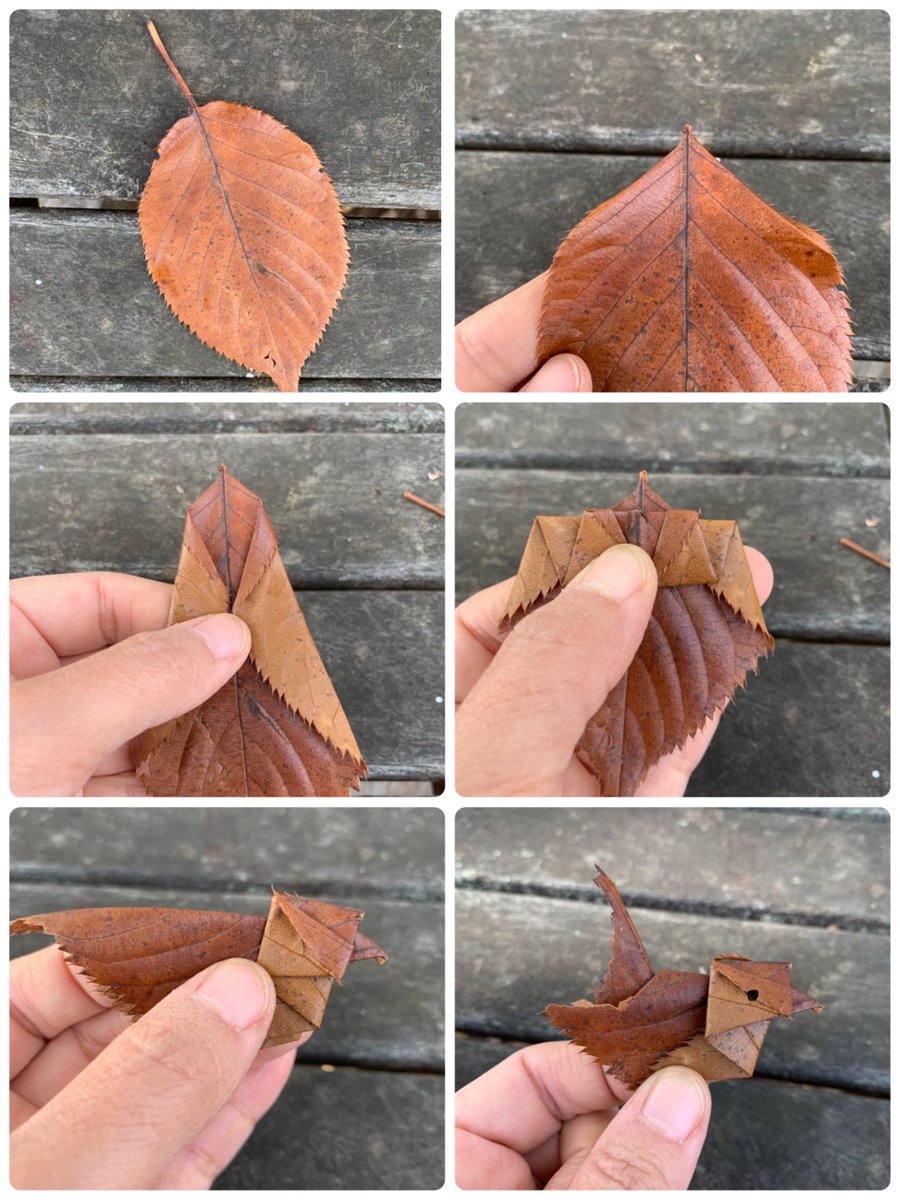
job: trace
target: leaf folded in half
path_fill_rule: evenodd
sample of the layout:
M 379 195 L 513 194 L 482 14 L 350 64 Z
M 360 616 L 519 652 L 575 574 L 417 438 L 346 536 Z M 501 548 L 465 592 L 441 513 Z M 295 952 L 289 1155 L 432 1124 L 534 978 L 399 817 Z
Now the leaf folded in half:
M 841 269 L 824 236 L 771 208 L 702 147 L 687 126 L 679 146 L 621 193 L 592 210 L 568 235 L 556 252 L 547 280 L 539 326 L 538 361 L 566 351 L 579 355 L 590 368 L 595 392 L 847 391 L 850 383 L 850 325 Z
M 346 278 L 349 254 L 338 197 L 313 148 L 272 117 L 251 107 L 217 100 L 199 107 L 159 38 L 152 21 L 147 23 L 151 37 L 185 94 L 193 112 L 175 124 L 162 141 L 141 198 L 138 214 L 148 269 L 171 310 L 201 341 L 255 372 L 270 376 L 281 391 L 296 391 L 300 370 L 330 319 Z
M 234 957 L 256 960 L 272 977 L 278 999 L 265 1046 L 281 1045 L 321 1026 L 333 982 L 342 980 L 350 963 L 365 959 L 388 960 L 383 950 L 358 930 L 364 913 L 274 889 L 268 918 L 230 913 L 160 908 L 101 908 L 72 910 L 31 916 L 12 921 L 10 933 L 43 932 L 54 935 L 62 951 L 119 1009 L 136 1018 L 144 1014 L 179 985 L 215 962 Z
M 546 1018 L 633 1090 L 653 1072 L 668 1065 L 684 1065 L 697 1071 L 709 1082 L 752 1076 L 770 1021 L 808 1010 L 821 1011 L 823 1005 L 792 986 L 789 963 L 751 961 L 739 955 L 721 955 L 712 961 L 709 974 L 666 970 L 655 973 L 630 916 L 613 882 L 601 870 L 594 881 L 604 893 L 612 909 L 613 931 L 609 972 L 595 991 L 595 1002 L 580 1000 L 571 1005 L 550 1005 L 545 1011 Z
M 664 756 L 679 747 L 731 698 L 758 660 L 775 646 L 764 621 L 736 521 L 702 520 L 696 510 L 673 510 L 650 487 L 642 471 L 636 491 L 610 509 L 588 509 L 580 516 L 536 517 L 500 627 L 508 628 L 541 603 L 553 599 L 590 562 L 616 543 L 639 544 L 651 557 L 659 576 L 659 588 L 647 631 L 629 669 L 588 724 L 576 751 L 583 764 L 595 773 L 603 796 L 632 796 L 652 766 Z
M 278 550 L 276 536 L 260 499 L 222 468 L 218 479 L 189 507 L 168 624 L 215 613 L 232 612 L 248 624 L 252 637 L 250 656 L 235 676 L 199 708 L 145 733 L 137 775 L 151 796 L 347 796 L 366 768 L 349 725 L 298 604 Z

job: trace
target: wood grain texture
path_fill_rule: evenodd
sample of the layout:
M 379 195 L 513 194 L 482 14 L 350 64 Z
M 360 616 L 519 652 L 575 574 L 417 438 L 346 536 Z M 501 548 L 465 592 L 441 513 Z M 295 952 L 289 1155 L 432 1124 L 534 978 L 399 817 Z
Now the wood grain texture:
M 547 269 L 560 242 L 585 213 L 631 184 L 659 160 L 654 156 L 533 153 L 470 151 L 457 156 L 457 320 L 466 316 Z M 824 232 L 844 270 L 851 307 L 854 358 L 890 359 L 889 283 L 888 165 L 883 163 L 802 161 L 727 158 L 724 164 L 746 185 L 782 213 Z
M 603 438 L 589 436 L 594 423 L 589 407 L 560 400 L 551 406 L 540 402 L 461 404 L 456 411 L 456 468 L 480 466 L 594 471 L 685 471 L 695 474 L 805 475 L 888 478 L 890 467 L 887 408 L 879 404 L 796 402 L 789 407 L 777 402 L 749 402 L 736 405 L 681 402 L 661 404 L 603 402 Z M 12 423 L 25 418 L 18 415 L 25 405 L 13 408 Z
M 440 404 L 409 401 L 402 404 L 388 402 L 359 404 L 310 401 L 299 405 L 281 402 L 220 402 L 213 405 L 202 402 L 120 402 L 99 400 L 79 403 L 20 402 L 12 406 L 10 413 L 10 435 L 59 434 L 139 434 L 151 430 L 156 434 L 273 433 L 348 433 L 399 434 L 440 433 L 445 429 L 444 410 Z
M 428 472 L 443 471 L 443 437 L 439 434 L 391 433 L 369 436 L 351 432 L 258 434 L 250 432 L 198 433 L 197 437 L 153 432 L 153 411 L 144 414 L 143 433 L 43 435 L 16 438 L 10 462 L 15 492 L 12 517 L 11 562 L 15 576 L 73 570 L 111 569 L 172 581 L 177 564 L 186 506 L 205 488 L 220 462 L 265 499 L 290 579 L 297 588 L 360 587 L 435 588 L 443 581 L 444 523 L 401 499 L 404 490 L 412 489 L 438 504 L 443 500 L 443 477 L 430 481 Z M 365 536 L 351 536 L 364 513 Z M 90 478 L 98 461 L 104 462 L 101 480 Z M 405 418 L 399 412 L 396 419 L 402 431 Z
M 345 205 L 439 208 L 440 15 L 432 11 L 153 11 L 148 11 L 199 102 L 227 99 L 267 111 L 316 147 Z M 83 12 L 23 11 L 16 13 L 11 24 L 11 187 L 13 196 L 80 196 L 137 200 L 160 140 L 175 120 L 184 115 L 183 100 L 145 35 L 140 14 L 134 11 Z
M 757 1077 L 750 1080 L 717 1085 L 710 1128 L 691 1186 L 692 1190 L 741 1190 L 749 1186 L 762 1189 L 884 1189 L 890 1179 L 888 1154 L 890 1105 L 888 1099 L 796 1086 L 785 1088 L 781 1083 Z M 520 1043 L 465 1036 L 456 1039 L 457 1088 L 465 1085 L 520 1048 Z
M 756 796 L 885 797 L 890 789 L 890 647 L 776 640 L 776 651 L 754 683 L 753 694 L 741 695 L 723 716 L 722 724 L 688 786 L 687 796 Z
M 276 392 L 275 384 L 265 378 L 241 379 L 224 377 L 217 380 L 198 378 L 179 378 L 175 384 L 170 380 L 141 377 L 93 377 L 89 380 L 63 376 L 10 376 L 11 390 L 23 393 L 79 393 L 90 392 L 113 393 L 171 392 L 175 390 L 181 393 L 212 392 Z M 320 393 L 353 391 L 362 393 L 409 392 L 426 393 L 440 391 L 440 381 L 432 379 L 316 379 L 309 383 L 304 377 L 297 388 L 300 393 L 313 391 Z M 868 390 L 885 390 L 879 385 Z
M 135 213 L 16 209 L 11 220 L 11 371 L 18 375 L 160 377 L 244 377 L 246 372 L 197 341 L 166 307 L 146 272 Z M 439 300 L 440 227 L 434 222 L 348 221 L 351 264 L 344 297 L 325 338 L 303 369 L 308 383 L 317 378 L 434 378 L 440 375 Z
M 845 479 L 805 477 L 686 475 L 652 475 L 650 481 L 675 508 L 699 508 L 707 520 L 726 516 L 738 520 L 744 544 L 757 547 L 769 557 L 775 570 L 775 589 L 765 608 L 767 624 L 776 637 L 811 637 L 876 642 L 889 638 L 889 573 L 865 562 L 854 562 L 838 540 L 852 529 L 879 553 L 889 552 L 889 484 L 887 479 Z M 514 573 L 535 514 L 577 512 L 587 504 L 602 506 L 631 490 L 635 476 L 620 472 L 477 468 L 460 472 L 457 481 L 457 586 L 460 598 Z M 583 427 L 581 443 L 593 436 L 603 446 L 603 422 L 597 413 L 595 425 Z M 865 519 L 875 517 L 879 524 L 867 529 Z
M 567 11 L 466 11 L 457 20 L 457 137 L 463 146 L 660 153 L 670 149 L 685 122 L 692 123 L 715 154 L 745 154 L 827 158 L 886 158 L 888 154 L 889 92 L 888 15 L 879 11 Z
M 278 1106 L 261 1119 L 246 1147 L 217 1180 L 215 1187 L 224 1190 L 295 1189 L 304 1190 L 438 1189 L 444 1181 L 444 1082 L 438 1075 L 389 1072 L 341 1067 L 332 1072 L 302 1067 L 294 1071 Z M 335 1144 L 335 1129 L 340 1129 L 340 1145 Z M 359 1153 L 347 1153 L 346 1146 L 355 1146 Z
M 792 961 L 797 976 L 826 1007 L 814 1020 L 772 1024 L 758 1066 L 759 1076 L 857 1090 L 888 1090 L 889 979 L 886 959 L 887 935 L 866 933 L 648 910 L 630 907 L 651 960 L 674 970 L 694 971 L 708 965 L 710 950 L 723 948 L 759 960 Z M 465 1032 L 528 1041 L 552 1040 L 552 1032 L 540 1012 L 549 1000 L 586 997 L 606 966 L 608 921 L 602 907 L 552 897 L 463 890 L 457 893 L 457 1026 Z
M 103 808 L 17 808 L 10 820 L 10 855 L 15 881 L 32 883 L 51 878 L 67 885 L 124 885 L 164 888 L 172 901 L 196 889 L 218 895 L 218 907 L 228 909 L 236 893 L 267 891 L 271 882 L 315 896 L 356 897 L 361 907 L 372 896 L 395 896 L 413 900 L 440 901 L 443 889 L 444 819 L 437 808 L 395 809 L 354 804 L 343 807 L 282 808 L 266 806 L 153 808 L 136 806 L 114 819 Z M 142 851 L 137 859 L 129 851 L 137 843 Z
M 457 882 L 468 888 L 543 893 L 606 907 L 592 880 L 596 861 L 615 863 L 619 888 L 627 904 L 746 919 L 764 919 L 885 932 L 890 925 L 890 881 L 886 839 L 888 811 L 866 808 L 839 820 L 776 808 L 763 812 L 744 809 L 617 807 L 613 810 L 569 809 L 554 807 L 520 812 L 521 836 L 509 839 L 509 813 L 503 809 L 463 808 L 456 817 Z M 823 864 L 835 864 L 835 870 L 823 870 Z

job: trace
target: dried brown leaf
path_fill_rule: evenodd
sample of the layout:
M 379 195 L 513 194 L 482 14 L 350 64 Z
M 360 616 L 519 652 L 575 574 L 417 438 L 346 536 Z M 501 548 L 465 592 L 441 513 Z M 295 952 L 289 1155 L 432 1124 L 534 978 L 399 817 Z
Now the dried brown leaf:
M 609 970 L 603 984 L 595 992 L 597 1003 L 581 1000 L 571 1005 L 550 1005 L 544 1012 L 550 1021 L 630 1088 L 635 1088 L 653 1072 L 668 1065 L 685 1065 L 699 1072 L 708 1082 L 752 1076 L 770 1021 L 808 1010 L 821 1011 L 821 1004 L 792 986 L 789 963 L 754 962 L 738 955 L 721 955 L 712 961 L 709 974 L 664 970 L 655 973 L 618 891 L 602 871 L 595 880 L 611 904 L 614 932 Z M 633 990 L 609 982 L 625 983 L 630 977 L 635 981 Z
M 240 914 L 161 908 L 104 908 L 69 910 L 21 918 L 11 923 L 10 933 L 44 932 L 53 935 L 66 956 L 118 1008 L 136 1018 L 144 1014 L 179 985 L 213 963 L 235 956 L 259 962 L 272 977 L 277 997 L 275 1013 L 264 1046 L 281 1045 L 321 1026 L 333 982 L 342 980 L 350 963 L 370 958 L 386 962 L 384 951 L 358 931 L 364 913 L 274 889 L 268 918 Z
M 246 106 L 217 100 L 199 107 L 159 38 L 152 21 L 147 30 L 191 105 L 191 114 L 177 122 L 163 139 L 141 198 L 138 214 L 148 269 L 171 310 L 200 340 L 251 370 L 271 377 L 281 391 L 296 391 L 301 368 L 329 322 L 346 277 L 349 254 L 338 197 L 313 148 L 270 115 Z
M 592 211 L 569 234 L 556 252 L 547 280 L 539 326 L 539 361 L 565 351 L 579 355 L 590 367 L 594 391 L 617 392 L 847 391 L 850 383 L 850 324 L 841 268 L 823 235 L 775 211 L 702 147 L 687 125 L 680 145 L 625 190 Z
M 187 513 L 181 558 L 174 588 L 169 624 L 213 613 L 232 612 L 248 624 L 252 638 L 250 657 L 229 683 L 198 708 L 145 734 L 138 776 L 150 794 L 162 796 L 345 796 L 367 769 L 298 603 L 277 547 L 275 534 L 260 499 L 221 468 L 219 478 L 191 505 Z
M 655 762 L 683 744 L 730 699 L 774 644 L 767 630 L 736 522 L 702 520 L 696 510 L 673 510 L 650 487 L 642 471 L 636 491 L 610 509 L 588 509 L 580 516 L 536 516 L 500 627 L 508 628 L 541 604 L 553 600 L 589 562 L 617 543 L 639 544 L 651 557 L 659 576 L 659 588 L 648 628 L 632 664 L 587 726 L 575 753 L 596 776 L 603 796 L 632 796 Z

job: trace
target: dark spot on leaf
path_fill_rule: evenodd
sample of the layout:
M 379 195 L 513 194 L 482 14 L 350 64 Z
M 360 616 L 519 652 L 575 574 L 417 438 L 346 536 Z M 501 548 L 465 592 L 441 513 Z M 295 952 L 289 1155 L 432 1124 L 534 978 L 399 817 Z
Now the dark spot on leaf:
M 748 1000 L 752 1001 L 756 1001 L 759 997 L 759 993 L 757 989 L 751 989 L 746 993 Z

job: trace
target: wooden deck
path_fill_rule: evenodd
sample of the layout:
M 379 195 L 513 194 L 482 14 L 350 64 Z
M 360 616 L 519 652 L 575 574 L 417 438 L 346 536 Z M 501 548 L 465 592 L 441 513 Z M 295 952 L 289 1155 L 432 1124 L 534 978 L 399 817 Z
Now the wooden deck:
M 162 906 L 266 914 L 271 885 L 366 910 L 365 930 L 390 954 L 387 965 L 360 964 L 332 994 L 322 1029 L 300 1050 L 297 1065 L 282 1096 L 216 1183 L 218 1189 L 432 1189 L 443 1182 L 444 947 L 443 889 L 444 817 L 437 809 L 311 808 L 152 809 L 136 808 L 15 809 L 11 819 L 11 915 L 100 906 Z M 25 935 L 10 940 L 14 957 L 49 943 L 43 935 Z
M 630 184 L 676 145 L 684 124 L 746 184 L 783 213 L 826 233 L 843 268 L 852 305 L 856 389 L 883 390 L 889 357 L 889 15 L 879 11 L 718 11 L 466 11 L 457 20 L 457 308 L 458 320 L 545 270 L 564 235 L 592 208 Z
M 772 1023 L 753 1079 L 714 1084 L 711 1130 L 694 1179 L 694 1189 L 882 1189 L 889 1182 L 889 834 L 887 813 L 882 809 L 838 810 L 636 808 L 462 809 L 456 823 L 457 885 L 457 1086 L 462 1086 L 523 1045 L 558 1036 L 540 1014 L 547 1004 L 587 997 L 608 966 L 609 910 L 592 880 L 596 862 L 617 882 L 656 969 L 705 970 L 716 953 L 738 953 L 761 960 L 792 961 L 794 982 L 825 1005 L 823 1012 Z
M 639 470 L 648 468 L 651 484 L 672 507 L 700 508 L 705 518 L 737 519 L 745 542 L 763 551 L 773 563 L 776 585 L 765 614 L 777 648 L 728 708 L 716 737 L 688 787 L 692 796 L 883 796 L 889 788 L 890 572 L 839 546 L 845 536 L 889 558 L 889 450 L 886 409 L 878 403 L 578 403 L 574 402 L 464 404 L 457 409 L 456 582 L 459 598 L 515 573 L 535 515 L 577 513 L 588 507 L 609 507 L 633 491 Z
M 439 405 L 411 403 L 223 403 L 119 404 L 97 401 L 80 404 L 23 403 L 13 406 L 10 469 L 12 494 L 10 557 L 14 577 L 67 571 L 114 570 L 171 582 L 176 572 L 186 507 L 213 480 L 220 462 L 263 499 L 278 537 L 286 568 L 370 770 L 370 785 L 382 792 L 384 781 L 404 781 L 402 792 L 429 796 L 443 778 L 444 691 L 443 618 L 444 522 L 401 496 L 408 489 L 440 505 L 444 486 L 443 412 Z
M 135 210 L 161 138 L 186 111 L 185 100 L 148 37 L 138 11 L 18 11 L 11 20 L 11 374 L 16 390 L 274 391 L 274 387 L 202 345 L 169 311 L 146 271 Z M 218 98 L 257 107 L 276 117 L 314 146 L 333 179 L 346 214 L 352 262 L 344 295 L 319 347 L 304 367 L 301 390 L 377 390 L 385 387 L 435 391 L 440 371 L 439 303 L 440 210 L 440 14 L 428 11 L 162 11 L 149 13 L 200 104 Z

